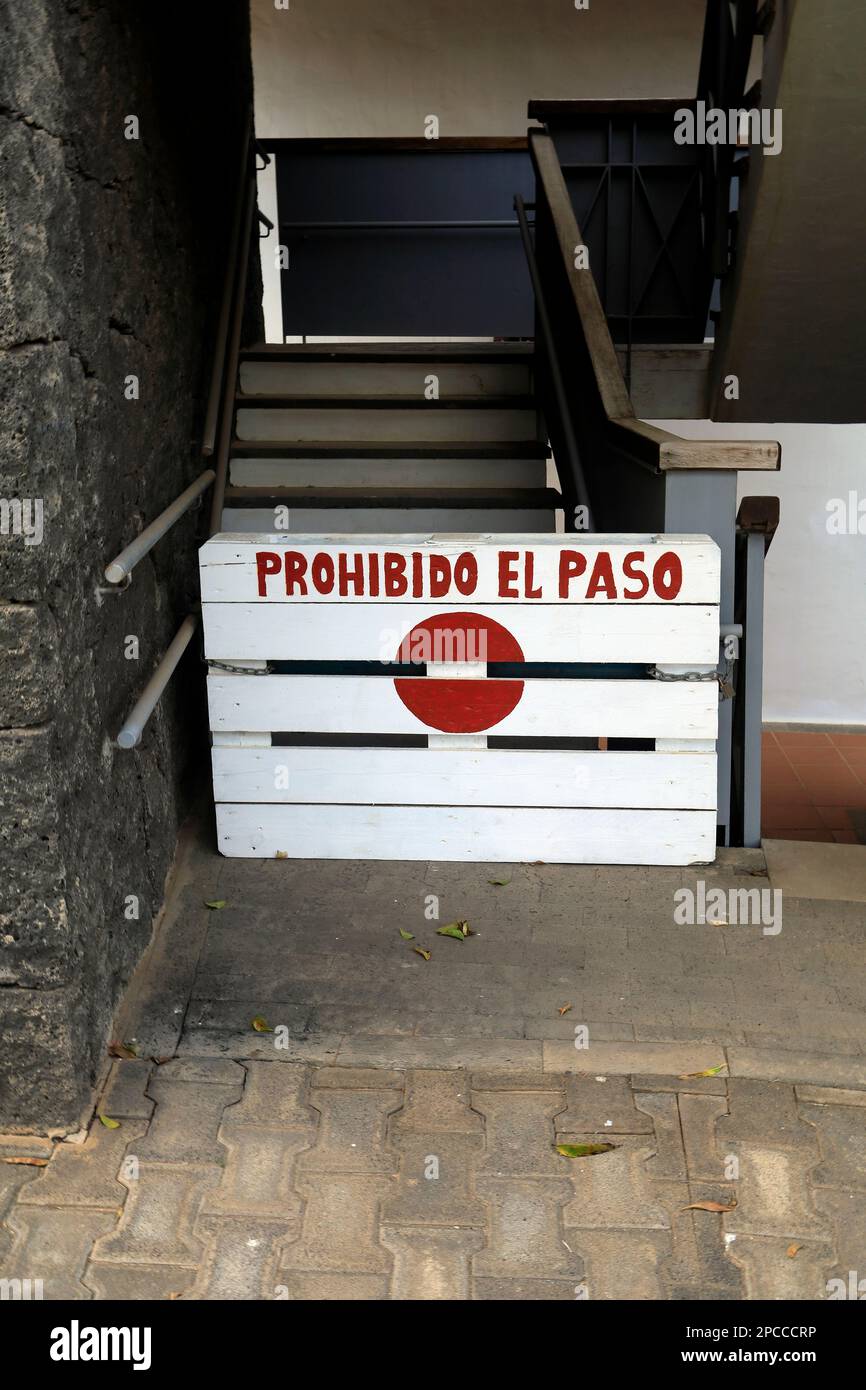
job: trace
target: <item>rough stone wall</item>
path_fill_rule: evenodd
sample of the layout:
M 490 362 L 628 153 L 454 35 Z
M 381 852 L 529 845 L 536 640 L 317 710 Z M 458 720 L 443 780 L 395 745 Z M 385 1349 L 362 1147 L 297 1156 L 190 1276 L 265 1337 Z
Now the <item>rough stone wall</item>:
M 138 567 L 126 593 L 99 595 L 104 564 L 202 470 L 198 449 L 246 107 L 252 98 L 246 1 L 165 0 L 0 0 L 0 499 L 0 1128 L 74 1125 L 98 1072 L 115 1003 L 150 935 L 172 857 L 190 762 L 204 747 L 203 683 L 194 643 L 134 753 L 113 746 L 118 727 L 197 593 L 195 550 L 203 518 L 190 514 Z M 13 499 L 42 500 L 42 543 L 29 543 L 18 525 Z M 139 660 L 125 659 L 126 637 L 139 638 Z M 124 138 L 129 115 L 139 118 L 139 140 Z M 138 376 L 140 399 L 127 399 L 126 380 Z M 138 921 L 125 915 L 129 895 L 139 898 Z

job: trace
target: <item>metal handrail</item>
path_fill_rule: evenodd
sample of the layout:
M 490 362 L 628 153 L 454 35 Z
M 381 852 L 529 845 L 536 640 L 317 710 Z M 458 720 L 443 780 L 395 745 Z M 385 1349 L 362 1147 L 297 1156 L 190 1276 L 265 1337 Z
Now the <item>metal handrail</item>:
M 145 727 L 194 633 L 199 621 L 198 613 L 192 613 L 185 618 L 118 734 L 116 742 L 119 747 L 128 750 L 139 744 Z
M 519 194 L 513 199 L 535 298 L 539 326 L 543 340 L 566 449 L 571 476 L 578 502 L 587 508 L 588 529 L 594 529 L 592 511 L 567 395 L 543 287 L 529 231 L 529 227 L 523 198 Z
M 216 467 L 207 469 L 127 547 L 105 569 L 106 580 L 114 584 L 124 582 L 139 561 L 210 486 L 214 484 L 214 503 L 211 513 L 211 532 L 215 516 L 218 529 L 223 503 L 234 410 L 234 384 L 237 374 L 253 216 L 256 205 L 255 161 L 252 157 L 252 109 L 247 114 L 243 136 L 241 164 L 216 339 L 202 441 L 202 453 L 206 458 L 217 448 Z M 192 613 L 185 618 L 118 733 L 115 744 L 122 749 L 132 749 L 140 743 L 144 729 L 197 628 L 200 614 Z M 227 381 L 233 384 L 231 390 L 225 389 Z
M 221 530 L 221 520 L 227 479 L 228 463 L 234 419 L 234 394 L 233 383 L 237 380 L 249 257 L 254 213 L 256 209 L 256 177 L 252 172 L 248 177 L 244 206 L 239 260 L 236 269 L 231 317 L 231 326 L 226 357 L 226 380 L 233 389 L 226 389 L 215 459 L 216 475 L 210 517 L 210 536 Z
M 215 349 L 202 440 L 202 454 L 207 457 L 213 454 L 224 373 L 226 346 L 237 266 L 237 255 L 250 161 L 252 126 L 252 110 L 249 108 L 244 127 L 240 170 L 238 179 L 228 256 L 219 316 L 217 324 Z
M 216 478 L 214 469 L 207 469 L 161 513 L 127 546 L 107 565 L 104 571 L 105 579 L 111 584 L 121 584 L 131 573 L 135 566 L 153 547 L 180 517 L 190 509 Z

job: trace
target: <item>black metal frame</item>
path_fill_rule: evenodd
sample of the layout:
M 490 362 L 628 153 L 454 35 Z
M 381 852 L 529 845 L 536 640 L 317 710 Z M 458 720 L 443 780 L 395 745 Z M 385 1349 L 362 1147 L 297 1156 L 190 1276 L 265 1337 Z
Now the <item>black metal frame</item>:
M 554 141 L 574 210 L 589 250 L 593 273 L 613 338 L 627 349 L 627 381 L 630 375 L 631 348 L 635 342 L 703 342 L 707 322 L 712 284 L 704 227 L 701 151 L 677 144 L 674 139 L 674 116 L 681 109 L 695 109 L 693 99 L 654 101 L 616 101 L 530 102 L 528 114 L 544 121 Z
M 743 107 L 753 39 L 759 28 L 758 0 L 707 0 L 697 92 L 698 100 L 706 102 L 707 108 L 736 109 Z M 701 146 L 703 170 L 703 203 L 707 234 L 708 259 L 715 277 L 723 277 L 730 268 L 734 247 L 732 234 L 737 222 L 730 212 L 731 184 L 737 170 L 737 147 L 720 144 Z

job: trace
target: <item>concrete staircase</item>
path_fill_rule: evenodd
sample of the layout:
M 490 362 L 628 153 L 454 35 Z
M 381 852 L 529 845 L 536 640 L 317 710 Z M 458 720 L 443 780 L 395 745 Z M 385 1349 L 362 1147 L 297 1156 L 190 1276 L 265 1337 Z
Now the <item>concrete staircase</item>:
M 253 347 L 241 354 L 234 430 L 222 523 L 223 531 L 321 534 L 552 533 L 563 501 L 533 389 L 532 347 L 514 343 L 385 343 Z

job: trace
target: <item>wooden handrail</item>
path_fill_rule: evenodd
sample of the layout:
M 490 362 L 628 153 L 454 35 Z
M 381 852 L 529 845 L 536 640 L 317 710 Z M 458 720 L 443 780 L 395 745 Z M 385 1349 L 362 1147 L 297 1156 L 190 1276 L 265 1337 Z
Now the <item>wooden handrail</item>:
M 611 446 L 643 466 L 662 471 L 680 469 L 774 470 L 780 466 L 781 446 L 777 441 L 728 440 L 694 440 L 673 434 L 637 419 L 618 359 L 592 272 L 575 267 L 576 250 L 585 247 L 552 138 L 547 132 L 530 131 L 529 144 L 540 192 L 546 203 L 590 361 L 599 401 L 606 419 L 605 435 Z

